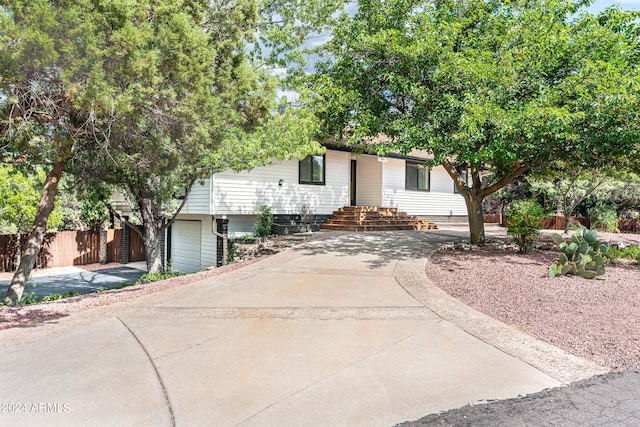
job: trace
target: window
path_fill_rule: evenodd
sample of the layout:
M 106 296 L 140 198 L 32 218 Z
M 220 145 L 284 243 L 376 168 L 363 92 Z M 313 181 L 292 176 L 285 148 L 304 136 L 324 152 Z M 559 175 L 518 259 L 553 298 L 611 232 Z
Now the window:
M 425 165 L 417 163 L 406 161 L 406 173 L 405 188 L 408 190 L 418 190 L 429 191 L 430 187 L 430 169 Z
M 325 155 L 311 155 L 299 161 L 299 183 L 302 184 L 325 185 Z
M 460 171 L 459 169 L 458 173 L 460 174 L 460 176 L 465 184 L 468 185 L 468 169 L 467 169 Z M 457 187 L 454 182 L 454 192 L 455 194 L 459 194 L 458 188 Z

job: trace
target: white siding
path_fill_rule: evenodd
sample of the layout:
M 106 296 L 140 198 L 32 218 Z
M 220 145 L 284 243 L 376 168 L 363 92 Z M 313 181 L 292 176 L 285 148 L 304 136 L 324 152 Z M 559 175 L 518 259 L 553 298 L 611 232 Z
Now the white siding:
M 431 169 L 430 178 L 430 191 L 434 193 L 445 193 L 449 194 L 454 193 L 454 182 L 446 171 L 443 166 L 438 166 Z
M 196 181 L 196 182 L 193 186 L 189 196 L 185 205 L 181 211 L 181 214 L 198 214 L 211 215 L 211 177 L 205 179 Z
M 187 215 L 181 214 L 177 216 L 177 220 L 187 220 L 200 221 L 201 225 L 200 246 L 200 270 L 203 270 L 211 266 L 216 266 L 217 261 L 216 254 L 216 249 L 217 241 L 216 237 L 211 230 L 215 230 L 215 226 L 210 215 Z M 174 232 L 176 229 L 172 229 L 172 240 Z
M 348 187 L 350 154 L 345 152 L 327 150 L 326 157 L 325 185 L 303 185 L 298 183 L 298 160 L 278 162 L 243 173 L 226 172 L 215 174 L 212 181 L 213 211 L 216 215 L 253 214 L 255 207 L 261 204 L 265 204 L 271 208 L 274 214 L 299 214 L 304 204 L 309 205 L 314 214 L 330 214 L 335 210 L 349 203 Z M 278 185 L 279 179 L 283 179 L 283 186 Z
M 385 163 L 379 162 L 376 156 L 364 155 L 357 156 L 356 175 L 356 204 L 360 206 L 382 206 L 382 170 Z
M 186 273 L 191 273 L 199 271 L 201 263 L 200 257 L 201 253 L 201 221 L 193 221 L 177 220 L 172 224 L 171 243 L 171 269 Z
M 438 166 L 432 169 L 430 176 L 431 191 L 417 191 L 405 190 L 405 160 L 389 159 L 388 163 L 383 163 L 383 177 L 382 206 L 396 207 L 401 211 L 407 212 L 411 215 L 435 215 L 439 216 L 446 215 L 467 215 L 466 206 L 463 198 L 458 194 L 454 194 L 453 190 L 454 184 L 442 166 Z

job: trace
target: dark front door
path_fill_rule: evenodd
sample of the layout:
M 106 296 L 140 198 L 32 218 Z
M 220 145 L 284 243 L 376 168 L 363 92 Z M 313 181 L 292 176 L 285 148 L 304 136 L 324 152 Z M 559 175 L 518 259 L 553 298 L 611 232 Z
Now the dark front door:
M 350 176 L 349 185 L 350 201 L 350 205 L 352 206 L 356 206 L 356 167 L 357 161 L 353 159 L 351 161 Z

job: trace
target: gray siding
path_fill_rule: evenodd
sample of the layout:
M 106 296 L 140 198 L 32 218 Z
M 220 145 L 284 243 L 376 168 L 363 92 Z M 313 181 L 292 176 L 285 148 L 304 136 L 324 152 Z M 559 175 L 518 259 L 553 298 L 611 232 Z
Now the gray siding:
M 240 237 L 249 234 L 255 234 L 255 228 L 254 223 L 258 216 L 248 215 L 229 215 L 228 218 L 229 222 L 228 227 L 228 233 L 229 237 L 234 238 Z

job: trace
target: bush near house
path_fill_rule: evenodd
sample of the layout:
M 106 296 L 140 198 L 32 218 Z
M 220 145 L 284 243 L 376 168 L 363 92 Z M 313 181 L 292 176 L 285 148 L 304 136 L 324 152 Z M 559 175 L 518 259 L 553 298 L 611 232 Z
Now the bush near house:
M 254 224 L 256 231 L 256 235 L 259 237 L 265 237 L 270 235 L 273 224 L 273 214 L 270 207 L 263 204 L 256 207 L 255 211 L 258 216 L 257 220 Z

